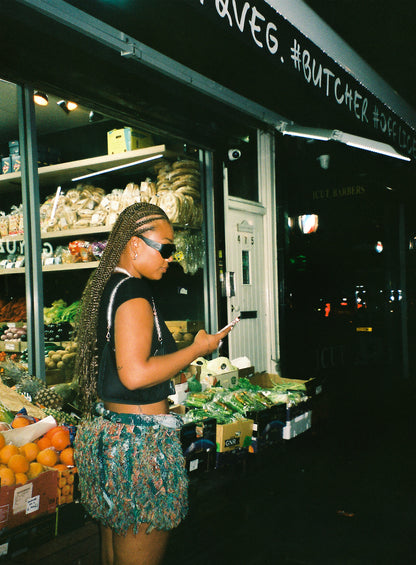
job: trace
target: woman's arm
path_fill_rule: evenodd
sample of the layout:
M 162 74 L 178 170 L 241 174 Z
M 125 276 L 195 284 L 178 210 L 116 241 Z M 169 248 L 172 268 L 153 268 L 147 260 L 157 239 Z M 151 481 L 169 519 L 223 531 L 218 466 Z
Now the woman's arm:
M 117 367 L 120 380 L 125 387 L 131 390 L 152 386 L 165 381 L 173 377 L 198 357 L 206 355 L 218 348 L 220 342 L 232 329 L 228 328 L 220 333 L 212 335 L 202 330 L 196 335 L 192 344 L 176 352 L 161 356 L 151 356 L 151 349 L 154 320 L 153 311 L 148 301 L 143 298 L 135 298 L 123 303 L 117 310 L 115 318 L 115 346 Z

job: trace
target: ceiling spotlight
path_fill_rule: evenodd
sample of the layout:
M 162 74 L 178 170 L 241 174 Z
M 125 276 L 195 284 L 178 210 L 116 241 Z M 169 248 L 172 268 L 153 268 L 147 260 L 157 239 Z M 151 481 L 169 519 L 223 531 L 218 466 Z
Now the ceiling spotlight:
M 35 103 L 38 105 L 43 106 L 47 106 L 48 104 L 48 96 L 44 93 L 39 91 L 35 91 L 34 94 L 33 98 Z
M 72 111 L 76 109 L 78 106 L 76 103 L 64 100 L 61 100 L 57 102 L 57 104 L 64 112 L 68 114 Z
M 94 111 L 90 111 L 89 116 L 89 122 L 92 123 L 100 121 L 104 118 L 104 116 L 98 112 Z

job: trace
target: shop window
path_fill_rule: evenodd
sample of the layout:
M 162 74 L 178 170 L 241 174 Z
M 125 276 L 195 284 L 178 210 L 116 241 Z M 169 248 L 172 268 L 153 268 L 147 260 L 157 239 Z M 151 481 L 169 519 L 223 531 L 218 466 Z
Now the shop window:
M 18 135 L 17 89 L 15 85 L 9 82 L 0 80 L 0 114 L 1 118 L 0 131 L 0 157 L 1 161 L 0 190 L 1 194 L 0 215 L 0 332 L 1 336 L 0 347 L 0 356 L 1 360 L 10 359 L 17 359 L 21 352 L 26 352 L 27 348 L 26 305 L 24 271 L 24 250 L 22 200 L 20 185 L 17 179 L 20 174 L 20 159 Z
M 252 201 L 259 201 L 258 178 L 257 149 L 257 139 L 256 132 L 251 132 L 249 135 L 237 138 L 237 141 L 230 141 L 226 159 L 226 164 L 228 180 L 228 194 L 232 196 Z
M 73 324 L 81 295 L 90 274 L 98 264 L 112 227 L 120 212 L 133 202 L 146 201 L 156 204 L 165 210 L 174 225 L 177 250 L 174 260 L 162 281 L 154 284 L 154 293 L 180 347 L 189 343 L 198 329 L 205 326 L 207 317 L 205 296 L 207 249 L 204 235 L 206 227 L 203 173 L 200 167 L 199 149 L 186 142 L 144 130 L 134 123 L 122 122 L 106 113 L 78 104 L 72 108 L 65 96 L 43 92 L 43 105 L 34 104 L 38 169 L 40 241 L 39 249 L 33 250 L 41 260 L 45 343 L 62 347 L 72 339 Z M 2 219 L 1 258 L 9 261 L 0 269 L 0 305 L 17 297 L 25 301 L 25 266 L 18 262 L 24 242 L 24 227 L 21 221 L 13 228 L 22 210 L 22 198 L 20 188 L 20 170 L 13 173 L 5 171 L 0 180 L 9 190 L 2 190 L 6 197 L 2 199 Z M 45 357 L 47 383 L 71 379 L 71 370 L 49 355 Z M 15 126 L 6 132 L 5 120 L 1 124 L 3 157 L 8 157 L 14 146 L 7 143 L 18 139 L 17 112 L 14 107 Z M 13 97 L 0 95 L 0 104 L 6 99 L 17 104 L 16 86 L 1 82 L 0 88 L 12 90 Z

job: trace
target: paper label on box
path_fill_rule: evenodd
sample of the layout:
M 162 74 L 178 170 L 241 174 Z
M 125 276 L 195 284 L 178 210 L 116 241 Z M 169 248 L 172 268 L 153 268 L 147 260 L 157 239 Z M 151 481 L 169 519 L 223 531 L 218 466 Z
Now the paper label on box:
M 29 514 L 38 511 L 40 507 L 40 495 L 37 495 L 27 500 L 26 509 L 26 514 Z
M 197 459 L 190 461 L 190 464 L 189 468 L 190 472 L 197 470 L 199 462 L 199 460 Z
M 15 489 L 13 500 L 13 514 L 21 512 L 26 511 L 26 506 L 29 499 L 31 498 L 33 490 L 33 482 L 29 482 L 24 485 Z
M 0 556 L 6 556 L 8 553 L 8 542 L 5 543 L 0 545 Z
M 6 505 L 0 506 L 0 524 L 7 523 L 8 519 L 9 511 L 9 506 L 7 503 Z

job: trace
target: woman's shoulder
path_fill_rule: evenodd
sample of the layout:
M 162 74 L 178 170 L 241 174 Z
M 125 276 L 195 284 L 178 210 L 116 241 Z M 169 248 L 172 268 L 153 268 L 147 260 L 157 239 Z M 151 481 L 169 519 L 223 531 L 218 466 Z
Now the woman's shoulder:
M 119 304 L 133 298 L 145 298 L 150 302 L 152 299 L 152 293 L 148 282 L 144 279 L 133 277 L 129 277 L 121 280 L 121 283 L 117 289 L 116 299 Z M 114 279 L 114 281 L 110 280 L 113 289 L 121 279 L 117 276 L 115 276 L 110 278 Z

